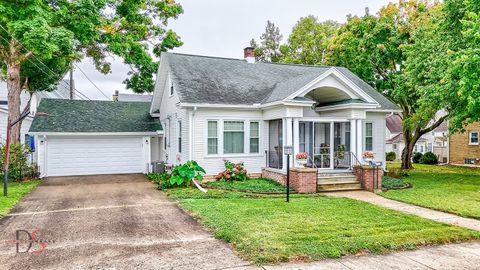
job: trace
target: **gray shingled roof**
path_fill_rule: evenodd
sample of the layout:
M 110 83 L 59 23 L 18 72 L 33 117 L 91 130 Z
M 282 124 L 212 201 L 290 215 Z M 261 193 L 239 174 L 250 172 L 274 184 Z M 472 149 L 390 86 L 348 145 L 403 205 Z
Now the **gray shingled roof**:
M 163 53 L 161 57 L 165 57 L 170 66 L 173 83 L 181 102 L 190 103 L 237 104 L 249 104 L 266 103 L 283 100 L 331 68 L 330 66 L 316 66 L 267 63 L 259 62 L 252 64 L 240 59 L 235 59 L 168 53 Z M 389 109 L 395 110 L 399 108 L 362 80 L 345 68 L 339 67 L 337 69 L 381 105 L 381 109 Z
M 78 133 L 99 132 L 154 132 L 162 129 L 158 120 L 151 117 L 149 113 L 150 103 L 146 102 L 126 102 L 83 100 L 42 99 L 30 128 L 29 132 L 60 132 L 69 133 L 74 132 Z

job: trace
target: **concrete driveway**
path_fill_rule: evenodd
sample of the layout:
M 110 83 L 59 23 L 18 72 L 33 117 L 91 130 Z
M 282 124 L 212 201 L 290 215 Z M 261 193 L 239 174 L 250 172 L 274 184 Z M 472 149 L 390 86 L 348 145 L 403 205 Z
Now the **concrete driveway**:
M 110 175 L 49 178 L 15 207 L 11 213 L 0 220 L 0 269 L 82 269 L 86 268 L 103 269 L 130 269 L 134 268 L 149 269 L 210 269 L 249 268 L 248 263 L 235 256 L 227 244 L 216 239 L 194 220 L 180 209 L 151 183 L 146 180 L 144 175 Z M 46 244 L 45 252 L 39 255 L 32 253 L 16 253 L 14 242 L 16 230 L 36 231 L 38 239 Z M 22 252 L 28 247 L 22 242 L 19 247 Z M 30 251 L 39 250 L 39 244 L 34 244 Z M 27 234 L 21 232 L 21 239 L 26 238 Z

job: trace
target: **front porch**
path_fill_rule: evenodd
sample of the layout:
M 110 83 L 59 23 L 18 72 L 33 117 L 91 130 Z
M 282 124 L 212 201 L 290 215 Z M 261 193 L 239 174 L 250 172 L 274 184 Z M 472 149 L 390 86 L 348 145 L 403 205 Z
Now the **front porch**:
M 314 168 L 318 169 L 318 173 L 342 173 L 351 172 L 353 166 L 362 164 L 359 158 L 363 149 L 362 142 L 362 120 L 343 120 L 339 119 L 333 120 L 293 118 L 294 119 L 285 118 L 287 119 L 269 120 L 269 133 L 268 148 L 265 152 L 266 156 L 266 167 L 286 172 L 286 160 L 287 156 L 283 153 L 283 147 L 288 146 L 293 146 L 293 153 L 290 157 L 290 167 L 301 167 Z M 303 152 L 308 154 L 307 164 L 301 166 L 295 158 L 296 154 Z M 370 144 L 367 148 L 371 148 L 372 143 L 367 140 Z M 372 132 L 370 128 L 367 135 Z
M 383 172 L 382 167 L 374 170 L 361 157 L 364 150 L 373 150 L 373 124 L 363 119 L 343 119 L 339 118 L 331 119 L 318 117 L 314 118 L 299 117 L 301 118 L 287 118 L 268 121 L 268 147 L 265 151 L 266 165 L 262 173 L 263 177 L 271 178 L 284 185 L 286 184 L 287 169 L 289 169 L 292 187 L 300 193 L 311 193 L 329 191 L 366 189 L 372 191 L 381 189 L 381 176 Z M 306 152 L 308 156 L 306 164 L 299 163 L 296 159 L 296 154 Z M 292 146 L 293 153 L 288 156 L 284 153 L 284 146 Z M 290 157 L 289 168 L 287 168 L 287 161 Z M 358 167 L 364 168 L 360 170 L 354 170 Z

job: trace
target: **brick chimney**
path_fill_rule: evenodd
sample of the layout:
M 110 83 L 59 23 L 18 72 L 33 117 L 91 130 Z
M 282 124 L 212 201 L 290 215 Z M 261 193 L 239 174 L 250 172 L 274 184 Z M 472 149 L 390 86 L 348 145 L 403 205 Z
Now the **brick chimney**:
M 119 90 L 115 90 L 114 95 L 113 93 L 112 100 L 114 101 L 118 101 Z
M 255 63 L 255 48 L 251 47 L 248 47 L 244 48 L 244 56 L 245 60 L 249 63 Z

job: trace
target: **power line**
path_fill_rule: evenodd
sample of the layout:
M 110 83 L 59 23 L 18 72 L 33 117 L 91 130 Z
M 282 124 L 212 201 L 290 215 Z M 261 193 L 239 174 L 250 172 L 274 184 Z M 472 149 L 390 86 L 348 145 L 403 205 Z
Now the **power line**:
M 55 76 L 59 78 L 61 78 L 58 84 L 63 83 L 65 87 L 70 87 L 68 86 L 70 85 L 63 81 L 63 76 L 58 75 L 57 73 L 52 70 L 37 57 L 32 52 L 32 56 L 49 71 Z M 13 39 L 25 48 L 27 48 L 26 46 L 17 39 L 7 30 L 0 24 L 0 28 L 2 28 L 7 34 L 11 36 L 12 40 Z M 27 57 L 27 61 L 28 61 L 41 71 L 48 76 L 49 74 L 46 73 L 45 70 L 42 69 L 28 58 Z M 82 96 L 87 99 L 90 100 L 87 96 L 80 91 L 76 89 L 75 89 L 79 94 L 80 92 Z M 3 38 L 5 41 L 10 42 L 7 39 L 1 36 L 0 37 Z
M 78 65 L 74 63 L 74 65 L 78 68 L 88 81 L 90 81 L 90 82 L 107 100 L 110 99 L 94 82 L 90 79 L 87 75 Z

